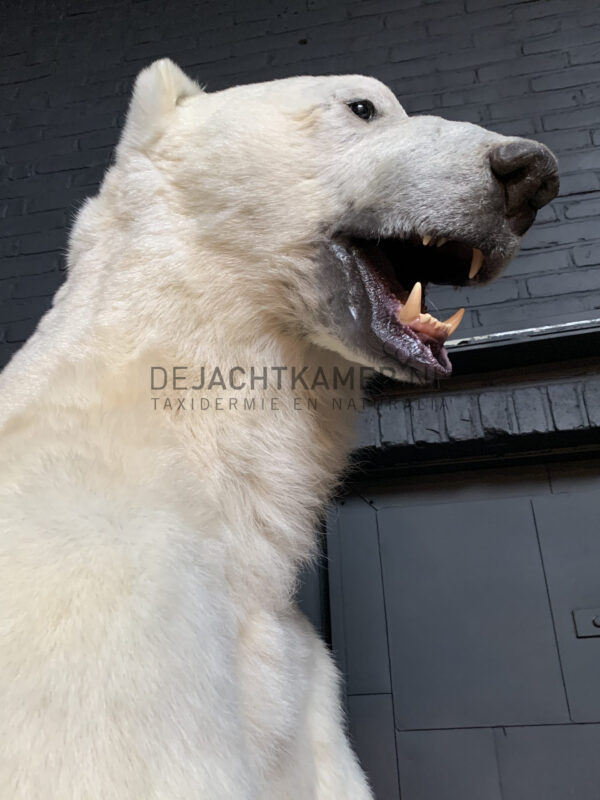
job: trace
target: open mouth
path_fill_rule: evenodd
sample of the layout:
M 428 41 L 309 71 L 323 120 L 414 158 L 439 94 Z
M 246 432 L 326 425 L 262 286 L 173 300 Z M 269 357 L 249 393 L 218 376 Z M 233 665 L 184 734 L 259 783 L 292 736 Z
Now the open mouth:
M 428 311 L 426 303 L 427 287 L 429 283 L 462 286 L 489 280 L 496 271 L 495 259 L 486 255 L 484 248 L 434 232 L 427 234 L 385 238 L 362 238 L 350 235 L 341 235 L 334 238 L 332 246 L 337 259 L 345 264 L 347 273 L 351 270 L 360 280 L 361 288 L 360 295 L 368 298 L 369 314 L 363 313 L 363 327 L 368 326 L 370 351 L 374 348 L 373 335 L 377 341 L 381 353 L 410 368 L 426 380 L 450 375 L 451 367 L 444 344 L 457 328 L 464 314 L 464 309 L 459 309 L 446 320 L 439 320 Z M 357 318 L 357 308 L 352 311 L 353 318 Z M 355 307 L 365 305 L 357 301 Z M 353 294 L 356 301 L 357 295 L 356 288 Z

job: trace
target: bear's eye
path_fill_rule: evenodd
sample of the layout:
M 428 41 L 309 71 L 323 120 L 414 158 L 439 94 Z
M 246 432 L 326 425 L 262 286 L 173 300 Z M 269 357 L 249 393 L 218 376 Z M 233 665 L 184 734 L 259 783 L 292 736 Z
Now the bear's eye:
M 348 103 L 348 105 L 353 112 L 355 114 L 363 120 L 368 121 L 372 119 L 376 114 L 376 110 L 374 105 L 369 99 L 362 99 L 364 100 L 359 100 Z

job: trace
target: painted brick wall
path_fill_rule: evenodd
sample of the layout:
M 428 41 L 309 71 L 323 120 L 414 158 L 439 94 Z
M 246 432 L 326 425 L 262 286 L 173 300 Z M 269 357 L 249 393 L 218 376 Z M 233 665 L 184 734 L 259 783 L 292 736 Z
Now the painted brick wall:
M 440 288 L 432 296 L 439 309 L 448 310 L 473 302 L 463 329 L 496 330 L 600 316 L 600 11 L 595 0 L 330 0 L 173 0 L 170 4 L 153 0 L 22 0 L 17 4 L 4 3 L 0 12 L 0 165 L 3 177 L 0 210 L 0 366 L 30 334 L 64 276 L 64 254 L 68 224 L 83 198 L 94 192 L 111 157 L 135 74 L 152 59 L 170 55 L 213 91 L 234 84 L 297 74 L 358 71 L 372 74 L 389 83 L 411 113 L 433 112 L 451 118 L 475 121 L 507 134 L 530 135 L 550 145 L 559 156 L 563 176 L 561 198 L 542 212 L 517 261 L 497 284 L 475 293 Z

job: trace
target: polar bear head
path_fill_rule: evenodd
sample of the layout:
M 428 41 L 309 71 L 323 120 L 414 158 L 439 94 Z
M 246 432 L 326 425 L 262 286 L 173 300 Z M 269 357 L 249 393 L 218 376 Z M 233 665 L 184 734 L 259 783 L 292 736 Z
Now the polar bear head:
M 499 135 L 472 124 L 452 122 L 433 116 L 408 116 L 392 92 L 377 80 L 359 75 L 293 78 L 236 87 L 213 93 L 204 91 L 169 60 L 161 60 L 139 75 L 116 159 L 122 177 L 136 187 L 140 206 L 164 195 L 174 213 L 192 220 L 205 260 L 219 262 L 219 292 L 232 302 L 242 291 L 249 315 L 264 315 L 283 332 L 337 352 L 350 360 L 379 369 L 392 367 L 398 378 L 420 382 L 449 374 L 450 366 L 443 344 L 458 320 L 442 323 L 426 313 L 426 284 L 481 285 L 497 277 L 515 254 L 538 209 L 550 201 L 558 191 L 557 161 L 548 149 L 534 141 Z M 185 266 L 191 279 L 209 291 L 216 267 L 201 262 Z

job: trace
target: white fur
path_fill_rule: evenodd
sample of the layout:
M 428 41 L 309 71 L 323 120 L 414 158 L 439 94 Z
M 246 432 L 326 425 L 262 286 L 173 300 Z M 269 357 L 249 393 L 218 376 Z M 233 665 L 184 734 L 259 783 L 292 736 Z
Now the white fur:
M 366 800 L 372 796 L 343 732 L 335 670 L 328 652 L 292 604 L 298 568 L 314 551 L 314 529 L 351 445 L 351 419 L 331 407 L 326 390 L 309 392 L 322 402 L 318 412 L 293 410 L 291 387 L 261 393 L 280 397 L 281 411 L 173 413 L 153 410 L 149 380 L 151 365 L 349 365 L 342 356 L 317 346 L 328 334 L 319 329 L 315 247 L 334 228 L 352 198 L 367 199 L 384 183 L 390 196 L 396 191 L 391 177 L 372 167 L 373 147 L 383 153 L 418 143 L 420 121 L 410 122 L 391 93 L 377 81 L 359 76 L 294 79 L 206 94 L 169 61 L 161 61 L 140 74 L 116 160 L 97 195 L 80 212 L 70 240 L 68 279 L 35 334 L 2 374 L 0 510 L 0 799 L 11 800 Z M 344 101 L 367 94 L 390 116 L 376 133 L 348 111 Z M 405 208 L 405 215 L 430 214 L 435 198 L 426 209 Z M 465 152 L 475 159 L 482 135 Z M 351 356 L 343 342 L 331 347 Z

